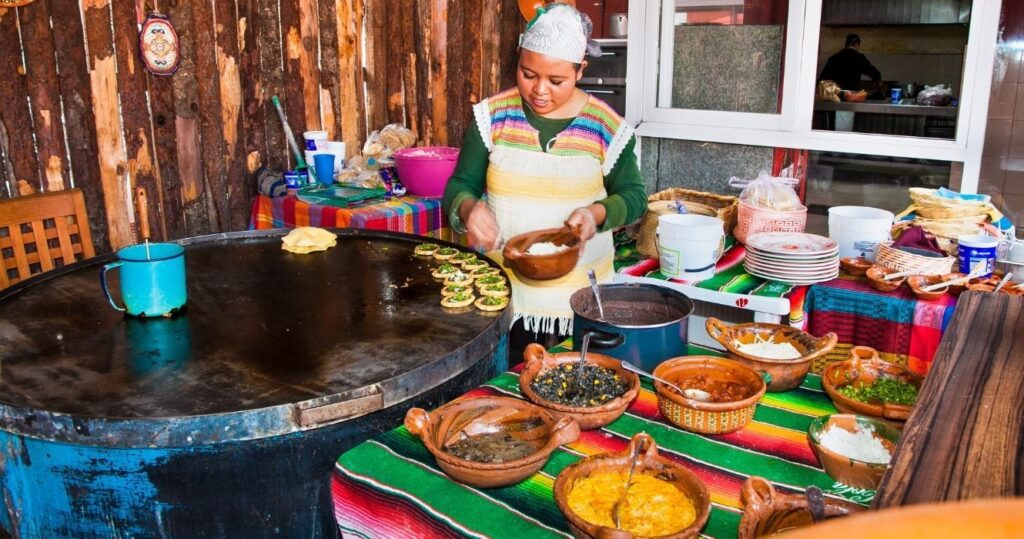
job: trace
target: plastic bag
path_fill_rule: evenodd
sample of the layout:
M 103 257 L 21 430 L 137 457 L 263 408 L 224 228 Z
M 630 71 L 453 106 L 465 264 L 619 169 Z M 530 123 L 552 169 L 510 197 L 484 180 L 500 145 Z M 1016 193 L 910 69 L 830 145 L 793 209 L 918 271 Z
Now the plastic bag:
M 949 104 L 952 99 L 952 90 L 943 85 L 925 86 L 925 89 L 918 93 L 916 100 L 918 105 L 937 106 L 944 106 Z
M 734 177 L 729 180 L 730 187 L 741 188 L 740 200 L 755 207 L 784 211 L 798 210 L 803 208 L 798 196 L 793 187 L 800 181 L 794 178 L 774 177 L 762 172 L 756 179 L 749 181 Z
M 413 146 L 416 141 L 415 135 L 407 128 L 400 124 L 389 124 L 380 130 L 371 132 L 368 136 L 363 146 L 362 153 L 367 158 L 383 159 L 389 157 L 394 151 Z

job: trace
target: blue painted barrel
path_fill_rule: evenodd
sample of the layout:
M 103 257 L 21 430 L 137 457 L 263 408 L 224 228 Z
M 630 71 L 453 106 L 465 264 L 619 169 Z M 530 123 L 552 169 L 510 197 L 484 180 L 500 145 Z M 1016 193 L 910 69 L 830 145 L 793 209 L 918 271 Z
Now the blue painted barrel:
M 336 537 L 329 488 L 329 474 L 339 453 L 399 423 L 410 406 L 434 407 L 476 386 L 507 366 L 507 335 L 511 311 L 496 314 L 440 308 L 440 284 L 430 276 L 431 262 L 412 255 L 419 238 L 398 234 L 337 229 L 338 245 L 323 253 L 296 255 L 280 250 L 281 231 L 235 233 L 185 240 L 189 306 L 174 318 L 149 320 L 126 317 L 111 309 L 98 285 L 98 273 L 111 256 L 88 260 L 24 282 L 0 293 L 0 485 L 4 502 L 0 526 L 16 537 Z

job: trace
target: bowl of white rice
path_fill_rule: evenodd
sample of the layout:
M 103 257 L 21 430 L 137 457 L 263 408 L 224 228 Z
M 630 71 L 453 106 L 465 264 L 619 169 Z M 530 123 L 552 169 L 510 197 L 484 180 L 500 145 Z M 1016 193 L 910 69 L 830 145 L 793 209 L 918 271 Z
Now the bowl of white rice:
M 521 234 L 508 239 L 502 252 L 502 256 L 506 266 L 512 269 L 521 277 L 534 280 L 549 280 L 562 277 L 574 269 L 580 257 L 582 243 L 577 230 L 564 227 L 538 230 Z
M 900 431 L 887 423 L 878 419 L 850 414 L 834 414 L 817 418 L 812 422 L 808 432 L 810 444 L 826 473 L 836 481 L 855 488 L 876 490 L 886 469 L 889 465 L 900 437 Z

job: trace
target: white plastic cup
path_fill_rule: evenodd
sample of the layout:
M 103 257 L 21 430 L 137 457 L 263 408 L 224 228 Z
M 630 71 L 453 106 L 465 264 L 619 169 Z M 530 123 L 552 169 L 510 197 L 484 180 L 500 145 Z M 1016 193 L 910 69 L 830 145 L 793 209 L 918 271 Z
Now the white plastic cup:
M 305 149 L 309 151 L 315 151 L 320 150 L 322 154 L 328 150 L 326 146 L 328 135 L 327 131 L 317 130 L 315 131 L 307 131 L 303 133 L 305 141 Z
M 692 281 L 699 281 L 713 277 L 715 273 L 715 266 L 723 251 L 725 234 L 723 221 L 715 217 L 687 214 L 669 214 L 659 216 L 656 234 L 661 272 L 669 277 Z
M 878 244 L 889 240 L 894 219 L 893 213 L 883 209 L 859 206 L 837 206 L 829 209 L 829 237 L 838 243 L 840 258 L 853 257 L 864 257 L 871 261 L 875 261 L 875 254 Z

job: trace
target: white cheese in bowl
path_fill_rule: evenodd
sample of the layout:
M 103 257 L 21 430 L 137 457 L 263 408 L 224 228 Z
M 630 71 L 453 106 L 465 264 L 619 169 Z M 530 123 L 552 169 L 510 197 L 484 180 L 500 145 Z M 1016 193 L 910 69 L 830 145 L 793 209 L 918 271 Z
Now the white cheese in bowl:
M 885 446 L 873 433 L 873 429 L 867 428 L 859 428 L 854 434 L 840 427 L 830 425 L 820 436 L 820 444 L 830 450 L 851 459 L 876 464 L 888 464 L 891 459 L 891 454 Z
M 733 344 L 739 351 L 752 356 L 760 358 L 786 360 L 790 360 L 800 358 L 801 354 L 791 343 L 787 342 L 777 343 L 764 339 L 759 335 L 757 335 L 754 342 L 747 344 L 735 340 Z
M 565 245 L 557 245 L 551 242 L 538 242 L 540 243 L 535 243 L 530 246 L 526 253 L 528 255 L 545 255 L 556 254 L 567 250 L 570 248 Z

